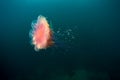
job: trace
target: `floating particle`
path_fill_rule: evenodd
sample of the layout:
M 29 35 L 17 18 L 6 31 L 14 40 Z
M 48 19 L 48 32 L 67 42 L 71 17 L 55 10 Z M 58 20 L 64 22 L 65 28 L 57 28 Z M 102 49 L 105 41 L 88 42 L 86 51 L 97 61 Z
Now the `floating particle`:
M 39 15 L 37 21 L 32 23 L 33 24 L 32 27 L 33 27 L 30 33 L 31 39 L 32 37 L 32 42 L 30 42 L 34 45 L 34 49 L 37 51 L 41 49 L 45 49 L 50 46 L 54 44 L 54 42 L 52 38 L 53 34 L 53 32 L 50 28 L 50 24 L 49 26 L 47 19 L 43 16 L 40 15 L 40 17 Z

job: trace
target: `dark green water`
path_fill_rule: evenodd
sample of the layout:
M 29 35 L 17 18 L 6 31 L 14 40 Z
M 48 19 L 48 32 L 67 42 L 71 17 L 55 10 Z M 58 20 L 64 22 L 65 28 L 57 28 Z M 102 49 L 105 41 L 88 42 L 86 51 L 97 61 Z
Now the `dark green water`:
M 120 80 L 120 24 L 120 0 L 10 0 L 1 0 L 0 3 L 0 80 Z M 51 21 L 54 31 L 61 30 L 61 34 L 68 30 L 72 30 L 70 36 L 66 35 L 57 37 L 56 41 L 60 42 L 60 44 L 56 44 L 58 47 L 53 46 L 45 50 L 42 50 L 38 52 L 34 52 L 34 47 L 30 43 L 29 32 L 31 28 L 31 22 L 36 19 L 38 15 L 42 15 L 47 17 L 48 21 Z M 74 39 L 71 39 L 73 35 Z M 67 40 L 65 39 L 67 36 Z

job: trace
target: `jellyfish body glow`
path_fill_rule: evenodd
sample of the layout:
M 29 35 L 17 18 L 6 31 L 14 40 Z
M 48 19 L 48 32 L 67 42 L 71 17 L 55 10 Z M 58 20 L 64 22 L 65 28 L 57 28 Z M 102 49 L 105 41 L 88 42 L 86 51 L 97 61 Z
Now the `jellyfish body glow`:
M 34 25 L 32 25 L 32 29 L 30 33 L 31 39 L 32 37 L 32 42 L 31 42 L 34 46 L 35 50 L 37 51 L 41 49 L 45 49 L 50 46 L 53 45 L 54 42 L 52 38 L 53 32 L 50 28 L 50 24 L 49 26 L 47 19 L 43 16 L 40 15 L 35 23 L 31 23 Z

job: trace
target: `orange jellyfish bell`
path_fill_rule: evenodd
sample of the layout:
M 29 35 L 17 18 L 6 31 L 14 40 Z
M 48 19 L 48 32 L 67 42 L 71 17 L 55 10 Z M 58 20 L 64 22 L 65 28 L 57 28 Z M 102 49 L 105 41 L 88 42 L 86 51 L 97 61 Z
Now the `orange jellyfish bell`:
M 32 31 L 31 36 L 32 34 L 32 44 L 36 47 L 34 47 L 36 51 L 40 50 L 41 49 L 45 49 L 50 46 L 53 45 L 54 41 L 53 43 L 52 37 L 53 33 L 51 29 L 50 30 L 50 25 L 48 23 L 47 19 L 43 16 L 38 16 L 37 22 L 35 23 L 33 23 L 35 24 L 31 26 L 33 27 Z

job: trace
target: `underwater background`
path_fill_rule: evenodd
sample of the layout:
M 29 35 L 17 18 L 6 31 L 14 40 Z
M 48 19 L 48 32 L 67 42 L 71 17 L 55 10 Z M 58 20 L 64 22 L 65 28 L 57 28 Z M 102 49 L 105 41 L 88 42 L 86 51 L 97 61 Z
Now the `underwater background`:
M 0 0 L 0 80 L 120 80 L 120 0 Z M 46 17 L 48 21 L 52 23 L 52 28 L 55 33 L 55 42 L 56 42 L 55 46 L 51 46 L 45 50 L 41 50 L 38 52 L 35 51 L 33 46 L 30 43 L 31 39 L 29 35 L 31 28 L 31 23 L 36 20 L 39 15 L 42 15 Z

